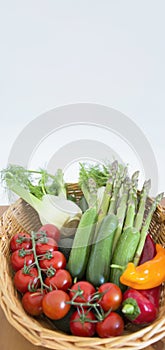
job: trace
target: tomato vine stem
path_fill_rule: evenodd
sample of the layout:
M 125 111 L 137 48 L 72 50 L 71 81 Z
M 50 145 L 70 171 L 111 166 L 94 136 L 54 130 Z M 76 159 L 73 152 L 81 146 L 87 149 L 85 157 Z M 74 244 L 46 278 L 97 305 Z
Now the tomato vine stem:
M 81 309 L 83 317 L 85 317 L 84 308 L 85 307 L 89 307 L 91 310 L 92 308 L 94 309 L 96 314 L 97 322 L 99 322 L 103 321 L 105 317 L 107 317 L 110 312 L 113 311 L 110 309 L 106 314 L 100 304 L 98 302 L 100 299 L 102 293 L 97 293 L 99 292 L 94 293 L 93 296 L 90 301 L 84 302 L 78 302 L 74 300 L 78 297 L 82 297 L 83 300 L 83 292 L 79 286 L 79 289 L 74 291 L 75 293 L 72 299 L 66 303 L 77 307 L 77 309 Z
M 38 272 L 38 279 L 40 280 L 41 288 L 40 286 L 41 290 L 41 293 L 43 293 L 44 289 L 45 288 L 49 290 L 50 290 L 50 287 L 45 284 L 43 280 L 41 269 L 39 265 L 38 258 L 36 251 L 36 235 L 34 231 L 33 230 L 31 234 L 32 244 L 32 249 L 34 257 L 34 263 L 32 264 L 35 264 Z

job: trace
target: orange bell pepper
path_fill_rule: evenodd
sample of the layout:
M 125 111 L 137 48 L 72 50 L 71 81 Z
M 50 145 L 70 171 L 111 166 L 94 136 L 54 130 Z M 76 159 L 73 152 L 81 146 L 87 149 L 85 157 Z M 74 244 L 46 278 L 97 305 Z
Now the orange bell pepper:
M 141 290 L 144 289 L 148 289 L 156 287 L 162 284 L 165 280 L 165 250 L 160 244 L 156 244 L 156 253 L 155 257 L 151 260 L 144 263 L 136 267 L 132 262 L 128 263 L 127 267 L 123 273 L 120 278 L 120 282 L 123 284 L 132 288 Z

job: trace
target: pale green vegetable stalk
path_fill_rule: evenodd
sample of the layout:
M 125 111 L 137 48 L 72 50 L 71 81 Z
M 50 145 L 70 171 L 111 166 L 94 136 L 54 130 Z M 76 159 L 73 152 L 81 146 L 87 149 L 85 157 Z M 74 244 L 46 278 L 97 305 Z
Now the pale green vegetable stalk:
M 163 197 L 164 193 L 161 193 L 155 198 L 151 206 L 146 219 L 143 226 L 142 227 L 140 234 L 140 239 L 139 244 L 137 248 L 137 250 L 135 254 L 134 261 L 133 261 L 136 267 L 138 265 L 143 248 L 145 243 L 146 237 L 148 233 L 149 228 L 152 218 L 153 215 L 155 211 L 158 204 L 159 204 Z
M 114 252 L 116 245 L 119 239 L 122 232 L 124 222 L 127 209 L 127 204 L 128 196 L 130 185 L 130 180 L 127 176 L 123 184 L 121 194 L 119 205 L 117 209 L 118 226 L 116 231 L 115 234 L 113 244 L 112 252 Z
M 105 190 L 105 186 L 102 186 L 98 188 L 97 191 L 97 203 L 98 213 L 101 208 L 102 203 L 104 195 Z
M 131 182 L 131 186 L 129 192 L 128 198 L 127 209 L 125 221 L 124 226 L 124 230 L 128 228 L 129 227 L 133 227 L 134 225 L 134 220 L 136 212 L 137 200 L 137 189 L 138 181 L 139 171 L 137 171 L 132 175 Z
M 98 218 L 97 222 L 100 223 L 105 216 L 106 216 L 109 206 L 112 194 L 113 186 L 117 171 L 118 164 L 117 161 L 114 161 L 111 166 L 110 169 L 110 173 L 109 178 L 107 181 L 104 192 L 101 204 L 100 209 L 98 213 Z
M 117 171 L 115 180 L 113 185 L 113 189 L 112 196 L 110 202 L 108 213 L 109 214 L 116 214 L 117 207 L 117 203 L 120 195 L 120 190 L 123 183 L 127 174 L 127 167 L 122 166 L 124 165 L 119 164 L 118 167 L 118 171 Z
M 98 215 L 98 219 L 97 222 L 100 223 L 107 213 L 107 212 L 109 205 L 110 200 L 112 191 L 112 178 L 110 178 L 107 182 L 106 186 L 104 190 L 104 193 L 102 201 Z
M 97 208 L 97 188 L 95 180 L 91 178 L 90 177 L 87 181 L 87 183 L 85 182 L 81 184 L 81 189 L 85 198 L 89 208 L 96 206 Z
M 109 173 L 109 177 L 104 188 L 104 192 L 103 192 L 101 204 L 100 202 L 98 207 L 98 201 L 97 204 L 97 208 L 98 214 L 96 226 L 94 236 L 94 240 L 97 239 L 97 234 L 103 219 L 107 215 L 111 198 L 115 179 L 118 168 L 118 162 L 116 161 L 114 161 L 111 165 L 109 169 L 110 175 Z
M 140 196 L 138 210 L 135 218 L 134 227 L 138 230 L 140 231 L 142 226 L 143 220 L 145 209 L 147 196 L 148 196 L 150 188 L 151 188 L 151 180 L 149 180 L 144 182 L 142 190 Z

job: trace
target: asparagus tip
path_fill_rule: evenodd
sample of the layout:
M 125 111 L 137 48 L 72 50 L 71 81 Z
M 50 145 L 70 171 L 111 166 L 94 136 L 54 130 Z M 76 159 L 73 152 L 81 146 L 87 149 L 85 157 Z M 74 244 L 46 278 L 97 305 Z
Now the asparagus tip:
M 129 177 L 127 176 L 126 176 L 123 182 L 123 184 L 128 185 L 130 185 L 131 182 Z
M 147 180 L 144 182 L 143 188 L 147 189 L 148 191 L 151 187 L 151 179 Z
M 116 159 L 111 165 L 111 172 L 115 174 L 116 174 L 118 167 L 118 162 Z
M 136 181 L 138 179 L 140 172 L 141 171 L 135 171 L 132 176 L 132 181 Z
M 158 194 L 155 199 L 157 204 L 162 200 L 164 196 L 164 192 L 163 192 L 159 194 Z

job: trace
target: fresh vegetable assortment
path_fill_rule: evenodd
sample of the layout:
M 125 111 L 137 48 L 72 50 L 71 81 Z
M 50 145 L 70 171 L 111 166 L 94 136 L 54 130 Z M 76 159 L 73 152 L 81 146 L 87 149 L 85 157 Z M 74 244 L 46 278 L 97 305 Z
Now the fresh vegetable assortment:
M 36 317 L 44 315 L 52 321 L 60 329 L 60 320 L 67 323 L 67 332 L 79 336 L 92 336 L 107 337 L 123 335 L 126 323 L 129 322 L 143 326 L 155 320 L 158 314 L 161 289 L 161 285 L 165 280 L 165 249 L 159 244 L 154 242 L 151 236 L 148 232 L 153 214 L 164 194 L 159 194 L 151 203 L 147 213 L 145 210 L 151 184 L 150 180 L 144 182 L 142 189 L 138 193 L 138 182 L 139 172 L 135 172 L 130 178 L 128 174 L 128 168 L 115 161 L 111 164 L 94 166 L 80 164 L 79 184 L 83 194 L 78 201 L 74 195 L 67 195 L 67 187 L 64 181 L 62 171 L 58 170 L 54 176 L 43 170 L 37 171 L 30 171 L 18 166 L 11 165 L 2 172 L 2 180 L 6 183 L 7 187 L 33 206 L 40 216 L 42 226 L 37 232 L 25 233 L 27 232 L 16 233 L 10 241 L 11 258 L 10 260 L 14 275 L 13 281 L 16 288 L 21 294 L 22 305 L 27 313 Z M 33 183 L 33 175 L 40 177 L 37 184 Z M 72 231 L 72 220 L 77 223 Z M 62 234 L 64 226 L 66 230 L 64 238 Z M 70 230 L 67 238 L 66 229 Z

